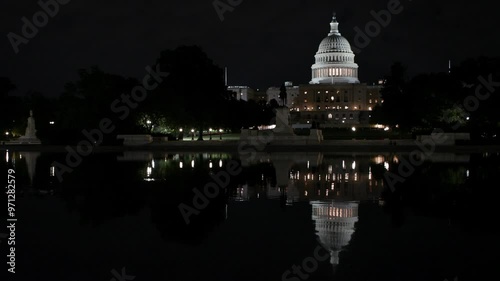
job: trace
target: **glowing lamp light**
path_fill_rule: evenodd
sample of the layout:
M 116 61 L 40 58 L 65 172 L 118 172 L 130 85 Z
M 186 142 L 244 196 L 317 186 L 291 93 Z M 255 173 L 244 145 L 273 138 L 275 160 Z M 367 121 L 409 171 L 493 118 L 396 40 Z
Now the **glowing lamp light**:
M 385 131 L 389 131 L 389 127 L 385 127 L 384 130 Z
M 179 132 L 183 132 L 183 129 L 181 128 L 180 127 Z
M 352 127 L 352 131 L 355 132 L 356 132 L 356 128 L 354 127 Z
M 50 121 L 49 123 L 50 125 L 54 125 L 56 123 L 54 121 Z
M 149 120 L 146 121 L 147 124 L 151 124 L 152 122 Z
M 9 133 L 10 132 L 5 132 L 5 136 L 6 134 L 8 137 Z

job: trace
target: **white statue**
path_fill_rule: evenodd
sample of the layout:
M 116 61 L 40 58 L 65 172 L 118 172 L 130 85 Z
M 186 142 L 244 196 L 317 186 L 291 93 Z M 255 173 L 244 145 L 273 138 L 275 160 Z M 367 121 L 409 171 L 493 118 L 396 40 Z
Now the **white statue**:
M 10 143 L 17 144 L 41 144 L 40 140 L 36 137 L 35 121 L 33 117 L 33 113 L 31 109 L 30 112 L 30 117 L 28 118 L 28 122 L 27 127 L 25 131 L 25 135 L 20 137 L 17 141 L 13 141 Z
M 27 127 L 25 133 L 25 137 L 30 138 L 36 138 L 35 120 L 34 120 L 33 116 L 33 112 L 34 111 L 30 110 L 30 117 L 28 118 L 28 122 Z

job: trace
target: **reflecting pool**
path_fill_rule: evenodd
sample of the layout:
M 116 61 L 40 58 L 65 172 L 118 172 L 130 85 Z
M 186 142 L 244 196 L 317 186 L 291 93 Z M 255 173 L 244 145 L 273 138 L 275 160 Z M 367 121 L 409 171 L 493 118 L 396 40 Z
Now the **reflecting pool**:
M 435 154 L 416 165 L 409 165 L 409 155 L 397 153 L 378 154 L 276 153 L 259 153 L 246 157 L 224 153 L 181 153 L 128 151 L 117 153 L 97 153 L 85 158 L 80 165 L 63 173 L 55 163 L 65 163 L 65 154 L 15 151 L 1 151 L 4 159 L 0 163 L 1 169 L 7 179 L 7 169 L 14 169 L 16 178 L 16 273 L 13 280 L 179 280 L 423 280 L 484 280 L 484 276 L 495 275 L 497 254 L 500 250 L 499 234 L 493 225 L 497 217 L 496 206 L 500 158 L 498 154 Z M 0 237 L 1 254 L 8 253 L 7 239 Z M 9 218 L 2 212 L 4 223 Z

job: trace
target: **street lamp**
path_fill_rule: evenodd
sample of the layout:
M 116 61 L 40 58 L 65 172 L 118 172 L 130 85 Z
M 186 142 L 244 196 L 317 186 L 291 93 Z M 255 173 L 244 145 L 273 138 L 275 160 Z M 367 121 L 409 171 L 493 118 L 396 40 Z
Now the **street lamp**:
M 193 129 L 191 129 L 192 139 L 193 142 L 194 140 L 194 134 L 195 130 Z
M 209 140 L 212 140 L 212 128 L 209 128 Z
M 220 136 L 220 140 L 222 140 L 222 135 L 223 129 L 219 129 Z

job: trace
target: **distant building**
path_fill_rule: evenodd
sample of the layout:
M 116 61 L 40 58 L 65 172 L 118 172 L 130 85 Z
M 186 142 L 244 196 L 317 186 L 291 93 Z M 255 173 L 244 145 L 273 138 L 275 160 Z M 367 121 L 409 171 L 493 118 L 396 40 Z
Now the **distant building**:
M 287 101 L 286 106 L 290 108 L 294 108 L 295 106 L 295 101 L 296 99 L 299 95 L 299 86 L 293 86 L 293 82 L 285 82 L 285 85 L 287 93 Z M 268 103 L 273 99 L 275 99 L 281 106 L 281 101 L 279 97 L 280 91 L 281 86 L 277 87 L 271 87 L 267 89 L 266 93 L 267 97 L 267 101 Z
M 228 90 L 234 92 L 233 97 L 237 100 L 241 100 L 248 101 L 252 100 L 256 102 L 266 103 L 267 99 L 267 96 L 265 92 L 261 91 L 258 89 L 256 90 L 247 86 L 228 86 Z
M 247 86 L 228 86 L 228 90 L 234 92 L 234 98 L 237 100 L 241 100 L 248 101 L 248 100 L 253 98 L 255 91 L 251 88 Z

